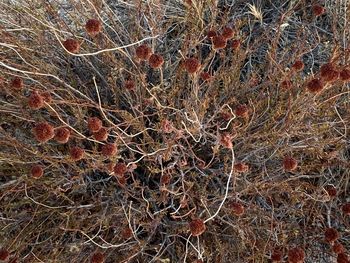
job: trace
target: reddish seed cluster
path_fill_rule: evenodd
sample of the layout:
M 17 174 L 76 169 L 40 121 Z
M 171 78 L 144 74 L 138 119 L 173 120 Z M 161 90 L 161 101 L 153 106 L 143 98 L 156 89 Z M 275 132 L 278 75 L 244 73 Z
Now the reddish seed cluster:
M 240 203 L 235 201 L 232 201 L 228 203 L 228 206 L 231 210 L 234 215 L 239 216 L 243 215 L 245 211 L 245 210 L 244 206 Z
M 325 189 L 329 196 L 332 197 L 336 197 L 337 195 L 337 189 L 332 185 L 328 185 L 324 187 L 326 188 Z
M 49 104 L 52 102 L 52 98 L 50 92 L 46 91 L 45 92 L 41 92 L 41 94 L 40 94 L 42 97 L 44 101 L 45 102 Z
M 152 53 L 152 52 L 151 48 L 144 44 L 141 45 L 136 48 L 136 55 L 138 59 L 143 60 L 148 60 L 150 57 Z
M 35 164 L 37 165 L 34 165 L 31 167 L 30 174 L 33 178 L 37 179 L 43 176 L 43 169 L 41 165 Z
M 324 233 L 325 237 L 325 240 L 330 243 L 334 242 L 335 241 L 339 238 L 339 234 L 337 230 L 333 228 L 327 228 Z
M 291 263 L 300 263 L 304 262 L 305 258 L 305 253 L 303 249 L 299 247 L 294 247 L 296 248 L 291 248 L 288 252 L 288 262 Z
M 340 76 L 339 74 L 341 80 L 346 82 L 350 81 L 350 70 L 346 68 L 344 70 L 343 68 L 340 72 Z
M 227 40 L 233 38 L 235 34 L 234 30 L 233 29 L 229 27 L 225 27 L 222 32 L 222 36 Z
M 232 47 L 233 51 L 237 51 L 240 47 L 241 45 L 241 41 L 237 39 L 235 40 L 233 40 L 231 44 L 231 49 Z
M 207 32 L 207 36 L 210 40 L 211 39 L 216 36 L 217 36 L 217 34 L 215 30 L 210 30 Z
M 112 143 L 108 143 L 106 144 L 101 147 L 101 151 L 104 156 L 108 157 L 112 157 L 112 156 L 116 155 L 117 151 L 117 147 L 116 144 Z
M 184 67 L 188 73 L 193 74 L 195 73 L 200 69 L 201 65 L 198 60 L 199 59 L 193 58 L 189 58 L 184 61 Z
M 341 243 L 337 242 L 336 241 L 332 247 L 333 252 L 337 254 L 340 254 L 345 252 L 345 248 L 344 247 Z
M 220 144 L 224 147 L 230 149 L 232 149 L 233 148 L 232 137 L 229 133 L 225 132 L 226 133 L 221 134 L 219 140 Z
M 163 57 L 161 55 L 157 54 L 152 54 L 149 58 L 149 60 L 148 61 L 151 68 L 155 69 L 159 68 L 163 65 L 164 61 Z
M 161 124 L 161 128 L 163 132 L 168 134 L 173 132 L 174 130 L 174 128 L 172 122 L 166 119 L 165 119 L 163 120 L 162 120 Z
M 91 117 L 89 118 L 88 118 L 87 122 L 88 128 L 90 131 L 90 132 L 94 133 L 99 131 L 102 127 L 102 121 L 97 117 Z
M 204 233 L 206 229 L 206 227 L 204 221 L 200 219 L 193 219 L 189 224 L 189 226 L 192 236 L 198 236 Z
M 48 123 L 46 122 L 39 122 L 41 123 L 37 123 L 33 129 L 33 132 L 36 139 L 40 142 L 44 143 L 48 141 L 54 137 L 55 136 L 54 127 Z
M 248 172 L 249 168 L 249 165 L 245 164 L 246 163 L 238 162 L 240 163 L 236 163 L 234 166 L 234 170 L 239 173 L 243 173 Z
M 106 128 L 102 127 L 98 132 L 93 133 L 93 136 L 95 140 L 100 141 L 106 141 L 108 138 L 108 130 Z
M 313 15 L 314 14 L 316 16 L 320 16 L 325 13 L 325 8 L 320 5 L 316 5 L 318 4 L 312 6 Z
M 281 262 L 283 258 L 283 254 L 281 250 L 279 249 L 274 249 L 271 255 L 271 261 L 274 262 Z
M 342 207 L 342 211 L 344 215 L 350 215 L 350 203 L 345 203 Z
M 90 19 L 86 22 L 85 27 L 85 28 L 88 34 L 93 37 L 95 36 L 102 31 L 102 24 L 99 20 L 95 19 Z
M 239 117 L 246 118 L 250 117 L 249 116 L 249 109 L 247 105 L 243 104 L 242 105 L 238 105 L 235 109 L 235 115 Z
M 91 259 L 91 263 L 104 263 L 105 259 L 105 257 L 103 253 L 99 252 L 95 252 L 92 256 Z
M 124 86 L 126 89 L 132 91 L 130 90 L 135 90 L 135 82 L 132 80 L 127 80 L 126 82 L 125 80 Z
M 348 263 L 350 262 L 348 256 L 344 253 L 340 253 L 339 255 L 338 253 L 337 259 L 337 263 Z
M 212 77 L 210 73 L 206 72 L 202 72 L 200 75 L 201 79 L 204 81 L 210 81 Z
M 70 148 L 70 156 L 73 161 L 78 161 L 84 158 L 85 153 L 84 149 L 81 148 L 77 146 Z
M 12 88 L 16 90 L 19 90 L 23 88 L 24 84 L 22 79 L 18 77 L 14 77 L 11 81 L 10 85 L 11 87 Z
M 284 170 L 289 171 L 293 171 L 297 169 L 298 164 L 297 160 L 292 157 L 288 156 L 286 156 L 285 158 L 284 156 L 283 162 L 283 166 Z
M 321 91 L 324 87 L 324 86 L 321 80 L 316 78 L 314 79 L 313 79 L 307 83 L 307 88 L 309 91 L 309 92 L 313 93 L 317 93 Z
M 302 71 L 304 68 L 304 63 L 300 60 L 296 60 L 292 66 L 292 69 L 297 72 Z
M 118 162 L 114 167 L 114 169 L 113 170 L 115 175 L 119 177 L 123 177 L 127 171 L 127 165 L 123 162 Z
M 167 174 L 163 174 L 161 177 L 160 181 L 161 185 L 166 185 L 170 183 L 171 179 L 171 178 L 170 174 L 166 173 Z
M 288 90 L 291 89 L 292 85 L 292 82 L 289 80 L 285 80 L 281 82 L 281 88 L 286 89 L 284 90 Z
M 44 102 L 44 98 L 37 92 L 39 91 L 33 91 L 29 97 L 28 101 L 28 105 L 31 109 L 36 110 L 37 110 L 45 106 Z
M 330 82 L 335 81 L 339 78 L 339 72 L 337 71 L 332 63 L 329 63 L 322 65 L 320 69 L 320 75 L 322 80 L 326 82 Z
M 133 232 L 131 228 L 130 227 L 126 227 L 121 231 L 121 235 L 124 240 L 126 240 L 132 237 L 133 236 Z
M 213 49 L 217 50 L 222 49 L 223 49 L 227 46 L 227 42 L 226 38 L 225 38 L 221 35 L 217 35 L 212 38 Z
M 70 137 L 70 130 L 68 128 L 64 127 L 60 127 L 60 128 L 55 129 L 55 135 L 54 139 L 59 143 L 64 144 L 68 142 Z
M 80 48 L 80 46 L 79 42 L 73 39 L 68 39 L 66 40 L 62 43 L 66 50 L 67 50 L 72 53 L 76 53 L 79 52 Z
M 0 260 L 5 261 L 9 258 L 10 255 L 9 251 L 4 248 L 1 248 L 0 251 Z

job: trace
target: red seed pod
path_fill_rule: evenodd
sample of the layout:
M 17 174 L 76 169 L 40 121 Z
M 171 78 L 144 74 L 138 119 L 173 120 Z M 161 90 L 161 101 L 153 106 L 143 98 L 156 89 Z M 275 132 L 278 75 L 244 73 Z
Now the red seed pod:
M 342 211 L 344 215 L 350 215 L 350 203 L 345 203 L 342 207 Z
M 105 261 L 105 257 L 103 253 L 99 252 L 95 252 L 92 256 L 91 259 L 91 263 L 104 263 Z
M 127 171 L 127 166 L 126 164 L 122 162 L 118 162 L 114 167 L 114 169 L 113 170 L 115 175 L 119 177 L 123 177 Z
M 288 262 L 291 263 L 300 263 L 304 262 L 305 258 L 305 253 L 303 249 L 298 247 L 293 248 L 289 249 L 288 254 Z
M 274 249 L 271 255 L 271 261 L 274 262 L 281 262 L 283 258 L 283 252 L 279 249 Z
M 248 118 L 249 116 L 249 109 L 247 105 L 243 104 L 242 105 L 238 105 L 235 109 L 235 115 L 239 116 L 237 117 Z
M 152 52 L 151 48 L 144 44 L 141 45 L 136 48 L 136 55 L 138 59 L 143 60 L 148 60 L 150 57 L 152 53 Z
M 70 156 L 73 161 L 78 161 L 84 158 L 85 153 L 84 149 L 81 148 L 77 146 L 70 148 Z
M 285 80 L 281 82 L 281 88 L 287 90 L 291 89 L 292 87 L 292 82 L 289 80 Z
M 243 215 L 245 211 L 245 210 L 244 206 L 240 203 L 238 202 L 232 201 L 228 203 L 228 207 L 229 207 L 234 215 L 239 216 Z
M 320 16 L 325 13 L 325 8 L 320 5 L 316 5 L 318 4 L 312 6 L 313 15 L 314 14 L 316 16 Z
M 11 80 L 10 87 L 16 90 L 21 90 L 23 88 L 24 84 L 22 79 L 18 77 L 15 77 Z
M 34 178 L 37 179 L 43 176 L 44 171 L 43 170 L 42 166 L 37 164 L 36 164 L 32 166 L 30 171 L 30 175 Z
M 304 63 L 300 60 L 296 60 L 292 66 L 292 69 L 297 72 L 302 71 L 304 68 Z
M 344 69 L 340 71 L 340 79 L 345 82 L 346 82 L 350 81 L 350 70 L 348 69 Z
M 4 248 L 1 248 L 0 251 L 0 260 L 5 261 L 9 258 L 10 254 L 8 250 Z
M 201 79 L 204 81 L 210 81 L 212 77 L 210 73 L 206 72 L 202 72 L 200 75 Z
M 87 122 L 88 128 L 90 131 L 90 132 L 94 133 L 99 131 L 102 127 L 102 121 L 97 117 L 91 117 L 89 118 L 88 118 Z
M 229 27 L 225 27 L 222 32 L 222 36 L 227 40 L 233 38 L 235 34 L 235 31 L 231 28 Z
M 210 40 L 211 39 L 216 36 L 217 36 L 217 32 L 214 30 L 210 30 L 207 32 L 207 36 Z
M 55 134 L 53 126 L 46 122 L 39 122 L 41 123 L 37 123 L 33 129 L 33 132 L 36 139 L 40 142 L 44 143 L 48 141 L 53 138 Z
M 231 49 L 232 47 L 233 51 L 237 51 L 240 47 L 241 45 L 241 41 L 237 39 L 235 40 L 233 40 L 231 44 Z
M 149 60 L 148 61 L 151 68 L 156 69 L 162 67 L 162 66 L 164 62 L 164 60 L 162 56 L 157 54 L 152 54 L 149 58 Z
M 45 92 L 41 92 L 40 94 L 44 101 L 45 102 L 49 104 L 52 102 L 52 98 L 50 92 L 46 91 Z
M 344 253 L 340 253 L 339 255 L 338 253 L 337 259 L 337 263 L 348 263 L 350 262 L 347 255 Z
M 221 113 L 220 111 L 220 116 L 223 120 L 228 121 L 232 118 L 233 114 L 232 116 L 231 112 L 226 111 L 222 111 Z
M 244 173 L 249 171 L 249 165 L 245 164 L 246 163 L 238 162 L 240 163 L 236 163 L 234 166 L 234 170 L 239 173 Z
M 106 143 L 108 144 L 103 145 L 101 149 L 101 153 L 105 156 L 108 157 L 112 157 L 112 156 L 116 155 L 117 151 L 117 147 L 116 144 L 112 143 Z
M 344 247 L 341 243 L 337 242 L 336 241 L 332 247 L 333 252 L 337 254 L 340 254 L 345 252 L 345 248 Z
M 119 184 L 121 187 L 125 187 L 127 182 L 127 181 L 126 177 L 118 177 L 118 179 L 117 179 Z
M 229 133 L 225 132 L 226 133 L 221 134 L 219 139 L 219 143 L 224 147 L 230 149 L 232 149 L 233 148 L 232 137 Z
M 339 72 L 337 71 L 332 63 L 328 63 L 321 66 L 320 71 L 321 79 L 326 82 L 330 82 L 335 81 L 339 78 Z
M 195 73 L 200 69 L 201 65 L 197 59 L 195 58 L 189 58 L 184 61 L 184 67 L 188 73 L 193 74 Z
M 106 141 L 108 138 L 108 130 L 106 128 L 102 127 L 99 131 L 94 133 L 93 136 L 95 140 L 100 141 Z
M 198 236 L 204 233 L 206 229 L 206 227 L 204 221 L 200 219 L 193 219 L 189 224 L 189 228 L 191 232 L 192 236 Z
M 325 237 L 325 240 L 330 243 L 334 242 L 335 241 L 339 238 L 339 234 L 337 230 L 333 228 L 327 228 L 324 233 Z
M 54 139 L 59 143 L 64 144 L 68 142 L 70 137 L 70 130 L 68 128 L 64 127 L 60 127 L 60 128 L 55 129 L 55 135 Z
M 317 93 L 321 91 L 324 87 L 324 86 L 321 80 L 319 79 L 313 79 L 307 83 L 307 88 L 309 92 L 313 93 Z
M 225 48 L 227 45 L 227 40 L 221 35 L 217 35 L 212 38 L 213 49 L 215 49 L 216 50 Z
M 44 102 L 44 98 L 36 91 L 33 91 L 29 97 L 28 101 L 28 105 L 31 109 L 36 110 L 37 110 L 45 106 Z
M 324 187 L 326 188 L 325 189 L 329 196 L 332 197 L 336 197 L 337 195 L 337 189 L 332 185 L 328 185 Z
M 286 156 L 285 158 L 284 156 L 283 162 L 283 166 L 284 170 L 288 171 L 292 171 L 296 170 L 296 169 L 298 165 L 298 164 L 297 160 L 292 157 Z
M 133 232 L 131 228 L 128 226 L 126 227 L 121 231 L 121 235 L 124 240 L 126 240 L 132 237 L 133 236 Z
M 126 89 L 132 91 L 130 90 L 135 90 L 135 82 L 132 80 L 127 80 L 126 82 L 125 80 L 124 86 Z
M 66 40 L 62 43 L 66 50 L 67 50 L 72 53 L 76 53 L 79 52 L 80 48 L 80 46 L 79 42 L 73 39 L 68 39 Z
M 102 31 L 102 24 L 99 20 L 95 19 L 90 19 L 86 22 L 85 27 L 85 28 L 88 34 L 93 37 L 95 36 Z

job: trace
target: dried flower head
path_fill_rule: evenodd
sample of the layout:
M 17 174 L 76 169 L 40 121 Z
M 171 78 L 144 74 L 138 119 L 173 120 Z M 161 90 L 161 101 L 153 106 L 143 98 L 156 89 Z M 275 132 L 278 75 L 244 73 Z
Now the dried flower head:
M 210 81 L 212 77 L 210 73 L 206 72 L 201 72 L 200 76 L 203 81 Z
M 91 117 L 89 118 L 88 118 L 87 122 L 88 128 L 90 131 L 90 132 L 94 133 L 99 131 L 102 127 L 102 121 L 97 117 Z
M 68 39 L 66 40 L 62 43 L 66 50 L 67 50 L 72 53 L 76 53 L 79 52 L 80 48 L 80 46 L 79 42 L 73 39 Z
M 0 260 L 5 261 L 7 261 L 10 255 L 9 251 L 7 249 L 3 248 L 1 248 L 0 251 Z
M 342 207 L 342 211 L 344 215 L 350 215 L 350 203 L 345 203 Z
M 241 41 L 237 39 L 235 40 L 233 40 L 231 44 L 231 49 L 232 47 L 233 51 L 237 51 L 240 47 L 241 45 Z
M 345 248 L 344 247 L 341 243 L 337 242 L 336 241 L 332 247 L 333 252 L 337 254 L 340 254 L 345 252 Z
M 90 19 L 86 22 L 85 27 L 85 28 L 88 34 L 93 37 L 95 36 L 102 31 L 102 24 L 99 20 L 95 19 Z
M 117 151 L 117 147 L 116 144 L 112 143 L 108 143 L 106 144 L 101 147 L 101 151 L 104 156 L 108 157 L 112 157 L 112 156 L 116 155 Z
M 135 90 L 135 82 L 132 80 L 128 80 L 124 82 L 124 86 L 126 89 L 132 91 L 130 90 Z
M 230 134 L 226 132 L 222 134 L 221 134 L 219 139 L 219 143 L 226 148 L 231 149 L 233 148 L 232 138 L 231 134 Z
M 316 78 L 314 79 L 313 79 L 307 83 L 307 88 L 309 91 L 309 92 L 313 93 L 317 93 L 321 91 L 324 87 L 324 86 L 321 80 Z
M 150 57 L 152 53 L 152 52 L 151 48 L 144 44 L 141 45 L 136 48 L 136 55 L 138 59 L 143 60 L 148 60 Z
M 103 253 L 99 252 L 95 252 L 92 256 L 91 259 L 91 263 L 104 263 L 105 259 L 105 257 Z
M 212 38 L 213 49 L 215 49 L 216 50 L 225 48 L 227 44 L 227 42 L 226 38 L 225 38 L 221 35 L 217 35 Z
M 210 30 L 207 32 L 207 36 L 210 40 L 211 39 L 216 36 L 217 36 L 217 32 L 214 30 Z
M 247 105 L 243 104 L 242 105 L 238 105 L 235 109 L 235 115 L 239 116 L 237 117 L 248 118 L 249 116 L 249 109 Z
M 249 165 L 246 164 L 241 162 L 239 162 L 234 165 L 234 170 L 239 173 L 243 173 L 248 172 L 249 168 Z
M 350 69 L 344 68 L 346 69 L 342 69 L 340 72 L 340 78 L 341 80 L 346 82 L 349 81 L 350 81 Z
M 288 254 L 288 262 L 291 263 L 300 263 L 304 262 L 305 258 L 305 253 L 303 249 L 299 247 L 297 247 L 289 249 Z
M 339 234 L 337 230 L 333 228 L 327 228 L 324 233 L 325 237 L 325 240 L 330 243 L 334 242 L 335 241 L 339 238 Z
M 204 221 L 200 219 L 193 219 L 189 224 L 189 226 L 192 236 L 198 236 L 204 233 L 206 229 L 206 227 Z
M 232 201 L 228 203 L 228 206 L 231 210 L 234 215 L 239 216 L 243 215 L 245 211 L 245 210 L 244 206 L 240 203 L 235 201 Z
M 55 129 L 55 134 L 54 139 L 59 143 L 64 144 L 68 142 L 70 137 L 70 130 L 68 128 L 64 127 L 60 127 L 60 128 Z
M 301 60 L 297 60 L 293 63 L 292 68 L 293 70 L 297 72 L 302 71 L 304 68 L 304 64 Z
M 296 170 L 297 166 L 298 166 L 298 164 L 297 160 L 292 157 L 288 156 L 286 156 L 285 158 L 284 156 L 283 162 L 283 166 L 284 170 L 288 171 L 292 171 Z
M 28 102 L 28 106 L 32 109 L 37 110 L 45 106 L 44 102 L 44 98 L 37 92 L 39 91 L 32 91 L 29 97 Z
M 44 101 L 45 102 L 49 104 L 52 102 L 52 98 L 50 92 L 48 91 L 44 91 L 46 92 L 41 92 L 40 94 L 42 97 Z
M 337 195 L 337 189 L 332 185 L 328 185 L 324 187 L 326 188 L 325 189 L 329 196 L 332 197 L 336 197 Z
M 33 129 L 33 132 L 36 139 L 40 142 L 44 143 L 48 141 L 53 138 L 55 134 L 53 126 L 46 122 L 39 122 L 41 123 L 37 123 Z
M 126 240 L 132 237 L 133 236 L 133 232 L 131 228 L 128 226 L 126 227 L 124 227 L 121 232 L 121 235 L 124 240 Z
M 152 54 L 149 58 L 149 60 L 148 61 L 151 68 L 156 69 L 162 67 L 162 66 L 164 62 L 164 60 L 162 56 L 158 54 Z
M 289 80 L 283 80 L 281 83 L 281 88 L 287 90 L 291 89 L 292 87 L 292 82 Z
M 23 88 L 24 84 L 22 79 L 18 77 L 15 77 L 11 80 L 10 87 L 16 90 L 19 90 Z
M 77 146 L 75 146 L 70 149 L 70 156 L 73 161 L 78 161 L 84 158 L 85 153 L 84 149 L 81 148 Z
M 279 249 L 274 249 L 271 255 L 271 261 L 274 262 L 281 262 L 283 258 L 283 252 Z
M 193 74 L 195 73 L 200 69 L 201 65 L 198 60 L 199 59 L 193 58 L 189 58 L 184 61 L 184 67 L 188 73 Z
M 34 178 L 37 179 L 43 176 L 44 170 L 43 172 L 43 167 L 40 165 L 36 164 L 32 166 L 30 171 L 30 175 Z
M 321 79 L 326 82 L 330 82 L 335 81 L 339 78 L 339 71 L 337 71 L 332 63 L 328 63 L 321 66 L 320 71 Z
M 235 31 L 231 28 L 227 26 L 227 27 L 224 28 L 222 32 L 222 36 L 227 40 L 233 38 L 235 34 Z
M 93 136 L 95 140 L 100 141 L 106 141 L 108 138 L 108 130 L 106 128 L 102 127 L 98 132 L 93 133 Z
M 347 255 L 344 253 L 340 253 L 339 255 L 338 253 L 337 259 L 337 263 L 348 263 L 350 262 Z
M 316 16 L 320 16 L 325 13 L 325 8 L 320 5 L 316 4 L 312 6 L 312 10 L 314 15 Z
M 127 171 L 127 165 L 123 162 L 118 162 L 114 167 L 114 169 L 113 170 L 115 175 L 119 177 L 123 177 Z

